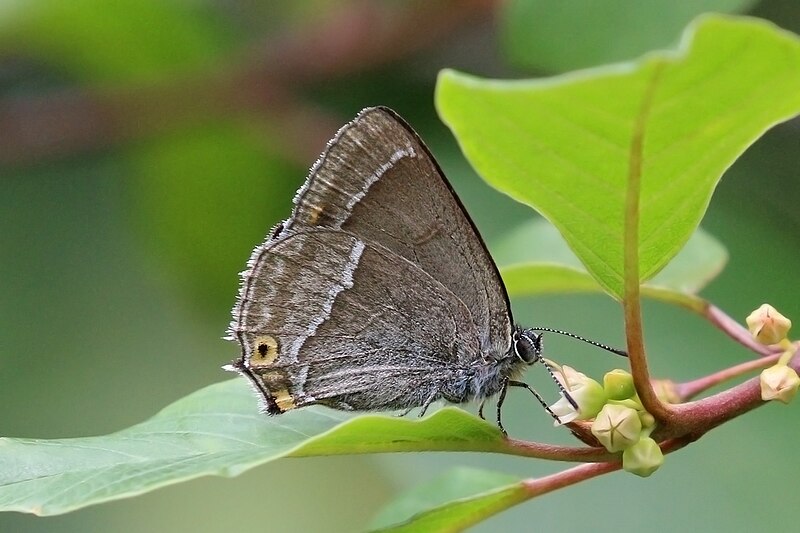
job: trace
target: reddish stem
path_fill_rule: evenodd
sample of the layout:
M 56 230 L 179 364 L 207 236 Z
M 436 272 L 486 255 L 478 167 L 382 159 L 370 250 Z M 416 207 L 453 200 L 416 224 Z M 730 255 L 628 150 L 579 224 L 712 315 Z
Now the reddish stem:
M 533 478 L 522 481 L 528 493 L 528 498 L 536 497 L 577 483 L 600 475 L 618 470 L 623 466 L 620 462 L 608 462 L 604 463 L 590 463 L 576 466 L 558 473 L 540 478 Z
M 591 447 L 575 447 L 561 446 L 509 438 L 497 452 L 527 457 L 532 457 L 556 461 L 579 462 L 599 462 L 618 461 L 619 453 L 610 453 L 603 448 Z
M 685 401 L 705 391 L 712 387 L 731 379 L 775 364 L 781 356 L 783 352 L 779 352 L 759 359 L 750 360 L 740 364 L 691 381 L 675 385 L 674 389 L 676 394 L 681 402 Z
M 600 475 L 618 470 L 622 467 L 621 462 L 606 462 L 604 463 L 593 463 L 581 465 L 541 478 L 534 478 L 523 481 L 524 485 L 528 492 L 528 497 L 533 498 L 577 483 Z M 672 439 L 659 444 L 663 453 L 668 454 L 683 447 L 691 441 L 690 439 L 683 438 L 679 439 Z
M 746 382 L 701 400 L 672 406 L 674 416 L 670 419 L 670 423 L 658 429 L 654 434 L 654 438 L 659 439 L 688 435 L 693 435 L 697 438 L 723 423 L 756 408 L 769 403 L 761 399 L 760 378 L 754 377 Z M 800 372 L 800 358 L 797 351 L 788 365 L 793 369 Z
M 643 155 L 645 131 L 654 96 L 664 63 L 659 63 L 655 66 L 645 90 L 633 128 L 630 148 L 624 218 L 624 294 L 623 305 L 627 345 L 631 371 L 637 393 L 645 409 L 662 423 L 668 421 L 671 415 L 669 409 L 658 399 L 651 384 L 644 345 L 641 312 L 639 264 L 639 223 L 641 183 L 643 171 Z

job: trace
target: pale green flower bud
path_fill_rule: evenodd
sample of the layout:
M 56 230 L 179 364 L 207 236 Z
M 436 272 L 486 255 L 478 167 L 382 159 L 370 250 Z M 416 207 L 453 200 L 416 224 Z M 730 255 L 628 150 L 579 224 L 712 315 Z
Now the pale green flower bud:
M 642 477 L 648 477 L 662 465 L 664 461 L 664 456 L 657 442 L 649 437 L 643 437 L 635 444 L 624 450 L 622 455 L 623 461 L 623 469 Z
M 549 408 L 558 416 L 562 425 L 575 420 L 588 420 L 594 418 L 608 399 L 602 385 L 596 381 L 568 366 L 555 367 L 555 376 L 579 406 L 578 412 L 564 396 Z
M 637 442 L 640 438 L 642 427 L 638 412 L 631 408 L 615 404 L 606 404 L 598 414 L 591 427 L 591 432 L 609 452 L 616 452 L 624 450 Z
M 635 397 L 622 400 L 609 400 L 608 403 L 612 403 L 616 405 L 619 405 L 633 409 L 639 411 L 644 409 L 637 395 Z
M 650 428 L 654 426 L 656 422 L 655 418 L 649 413 L 645 411 L 638 411 L 639 416 L 643 429 Z
M 556 402 L 549 406 L 550 411 L 558 417 L 558 421 L 553 424 L 557 426 L 567 424 L 576 420 L 579 418 L 579 411 L 574 409 L 573 405 L 563 396 Z
M 632 375 L 627 371 L 620 369 L 615 369 L 605 374 L 603 382 L 604 389 L 609 399 L 616 400 L 623 400 L 631 397 L 636 393 Z
M 753 337 L 759 342 L 766 345 L 770 345 L 778 343 L 785 339 L 792 324 L 790 320 L 778 312 L 775 308 L 768 304 L 762 304 L 759 308 L 754 311 L 745 319 L 749 330 Z
M 777 364 L 762 371 L 760 375 L 761 395 L 763 401 L 777 400 L 783 403 L 788 404 L 797 393 L 800 383 L 800 378 L 795 370 L 783 364 Z

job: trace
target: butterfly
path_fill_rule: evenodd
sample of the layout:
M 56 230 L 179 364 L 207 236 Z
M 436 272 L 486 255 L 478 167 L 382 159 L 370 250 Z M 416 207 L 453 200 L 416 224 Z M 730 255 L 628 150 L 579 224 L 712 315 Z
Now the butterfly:
M 272 416 L 315 403 L 342 410 L 403 410 L 403 414 L 419 406 L 421 417 L 432 403 L 442 399 L 454 403 L 481 401 L 479 413 L 483 417 L 483 401 L 498 394 L 497 423 L 502 432 L 501 409 L 508 387 L 526 387 L 547 410 L 545 399 L 520 379 L 527 367 L 542 361 L 542 331 L 552 331 L 587 340 L 572 334 L 548 328 L 525 328 L 514 325 L 509 299 L 497 268 L 475 226 L 429 150 L 410 126 L 393 111 L 383 106 L 364 109 L 332 139 L 296 195 L 291 216 L 271 230 L 265 242 L 253 251 L 242 280 L 227 337 L 240 343 L 241 356 L 226 368 L 246 376 L 263 401 L 264 410 Z M 577 406 L 559 382 L 561 393 Z

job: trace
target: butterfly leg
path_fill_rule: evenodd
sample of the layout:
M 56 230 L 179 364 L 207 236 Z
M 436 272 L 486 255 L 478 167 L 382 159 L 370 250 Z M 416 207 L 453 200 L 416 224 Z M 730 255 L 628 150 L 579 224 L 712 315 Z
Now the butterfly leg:
M 422 418 L 430 405 L 436 400 L 440 393 L 440 389 L 434 389 L 432 393 L 430 394 L 421 407 L 421 409 L 418 415 L 419 418 Z
M 504 403 L 510 380 L 506 377 L 502 382 L 500 394 L 497 402 L 496 411 L 496 421 L 499 429 L 500 429 L 504 436 L 508 435 L 502 423 L 501 416 L 501 411 L 503 403 Z
M 410 411 L 414 409 L 415 406 L 411 406 L 405 409 L 401 412 L 395 415 L 396 417 L 401 418 L 406 416 Z
M 533 394 L 542 406 L 556 421 L 560 423 L 560 419 L 558 417 L 550 408 L 547 404 L 545 400 L 541 396 L 541 395 L 526 383 L 520 381 L 512 380 L 508 380 L 508 386 L 524 388 Z
M 486 399 L 482 399 L 479 405 L 478 412 L 479 417 L 483 420 L 485 420 L 485 417 L 483 413 L 484 406 L 486 402 Z

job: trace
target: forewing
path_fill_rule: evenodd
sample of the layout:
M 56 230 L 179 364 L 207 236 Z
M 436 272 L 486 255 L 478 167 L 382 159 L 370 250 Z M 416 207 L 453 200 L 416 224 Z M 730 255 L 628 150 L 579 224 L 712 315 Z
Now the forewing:
M 307 404 L 322 403 L 342 408 L 365 409 L 397 408 L 421 405 L 439 386 L 440 379 L 473 361 L 479 349 L 478 336 L 467 308 L 450 291 L 411 262 L 376 244 L 367 242 L 347 232 L 331 230 L 314 230 L 285 233 L 255 251 L 247 271 L 231 330 L 242 346 L 242 358 L 234 364 L 263 393 L 269 413 L 278 413 Z
M 431 154 L 419 138 L 403 120 L 386 108 L 372 108 L 362 111 L 354 121 L 342 128 L 313 168 L 307 182 L 297 195 L 293 215 L 285 224 L 284 233 L 315 228 L 341 229 L 352 233 L 364 241 L 378 243 L 414 263 L 446 287 L 464 303 L 480 336 L 481 349 L 485 353 L 507 353 L 511 336 L 511 315 L 507 296 L 497 269 L 477 231 Z

